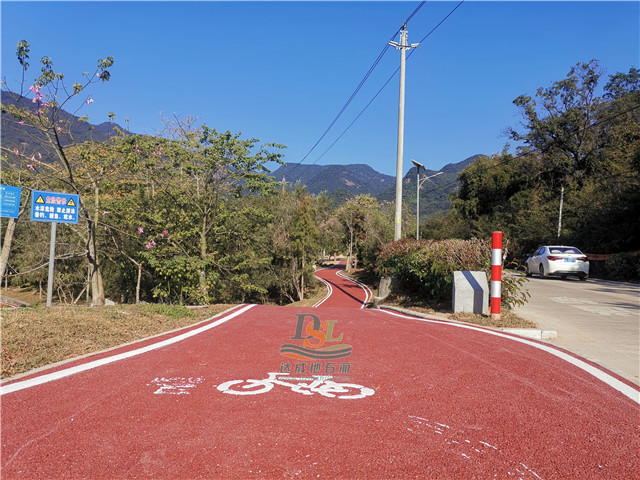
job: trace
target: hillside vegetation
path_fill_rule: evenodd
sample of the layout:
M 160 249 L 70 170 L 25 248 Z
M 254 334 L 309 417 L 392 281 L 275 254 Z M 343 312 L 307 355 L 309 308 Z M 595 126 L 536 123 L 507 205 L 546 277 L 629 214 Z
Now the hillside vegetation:
M 46 56 L 40 73 L 29 86 L 27 101 L 2 105 L 3 123 L 33 139 L 44 139 L 49 149 L 46 157 L 35 140 L 13 145 L 2 142 L 2 183 L 24 188 L 19 221 L 3 219 L 4 233 L 0 266 L 4 281 L 16 286 L 41 287 L 46 284 L 50 223 L 28 221 L 31 188 L 80 194 L 79 223 L 58 225 L 54 286 L 55 293 L 63 303 L 74 304 L 88 297 L 91 305 L 104 305 L 106 297 L 122 303 L 155 302 L 195 305 L 244 302 L 284 304 L 305 299 L 312 280 L 313 267 L 324 254 L 343 252 L 358 265 L 373 270 L 381 248 L 393 240 L 394 204 L 365 194 L 347 198 L 339 207 L 326 193 L 313 194 L 303 184 L 284 186 L 265 167 L 273 162 L 284 164 L 283 145 L 208 127 L 190 118 L 167 118 L 163 132 L 157 136 L 137 135 L 118 129 L 117 136 L 81 141 L 72 130 L 76 121 L 63 112 L 75 103 L 81 111 L 92 88 L 106 88 L 114 58 L 99 59 L 95 71 L 71 86 Z M 493 230 L 503 230 L 511 245 L 510 255 L 520 255 L 539 244 L 554 241 L 573 243 L 591 253 L 619 253 L 637 250 L 640 206 L 640 91 L 637 69 L 602 79 L 596 61 L 572 67 L 567 78 L 539 90 L 534 98 L 522 96 L 514 102 L 523 112 L 523 127 L 510 133 L 520 146 L 517 152 L 476 158 L 458 175 L 459 188 L 447 200 L 453 206 L 446 212 L 421 225 L 424 239 L 487 239 Z M 406 237 L 415 236 L 415 218 L 405 201 L 402 228 Z M 20 42 L 17 58 L 28 76 L 28 42 Z M 565 199 L 560 237 L 556 238 L 560 195 Z
M 425 235 L 435 238 L 488 238 L 492 230 L 502 230 L 512 241 L 512 255 L 522 258 L 541 244 L 556 243 L 576 245 L 587 253 L 614 254 L 610 263 L 610 272 L 630 279 L 639 277 L 637 252 L 640 248 L 640 77 L 638 69 L 631 68 L 628 73 L 617 73 L 604 80 L 596 60 L 572 68 L 566 78 L 539 89 L 533 97 L 522 95 L 513 101 L 522 113 L 522 124 L 510 130 L 510 137 L 520 145 L 515 153 L 502 152 L 480 159 L 469 166 L 459 175 L 460 189 L 452 198 L 452 208 L 442 217 L 425 226 Z

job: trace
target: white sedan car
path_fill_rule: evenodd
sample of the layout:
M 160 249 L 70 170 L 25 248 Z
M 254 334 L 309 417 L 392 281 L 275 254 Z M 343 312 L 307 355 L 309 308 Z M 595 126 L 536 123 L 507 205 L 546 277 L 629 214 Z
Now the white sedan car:
M 588 278 L 589 270 L 589 262 L 587 256 L 578 249 L 574 247 L 566 246 L 542 246 L 526 260 L 527 277 L 535 273 L 540 275 L 543 278 L 554 275 L 564 278 L 568 276 L 578 276 L 580 280 L 584 281 Z

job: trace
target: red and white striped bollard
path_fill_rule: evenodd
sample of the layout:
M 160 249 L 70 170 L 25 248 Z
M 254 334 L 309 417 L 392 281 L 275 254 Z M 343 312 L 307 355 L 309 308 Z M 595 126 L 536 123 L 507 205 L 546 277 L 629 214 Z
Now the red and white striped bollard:
M 492 237 L 491 273 L 490 294 L 491 317 L 494 319 L 499 320 L 501 315 L 501 290 L 502 268 L 502 232 L 493 232 Z

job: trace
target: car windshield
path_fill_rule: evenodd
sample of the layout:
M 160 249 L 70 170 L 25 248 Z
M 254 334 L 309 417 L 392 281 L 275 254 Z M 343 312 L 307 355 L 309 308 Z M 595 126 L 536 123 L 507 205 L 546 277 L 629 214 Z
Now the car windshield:
M 552 254 L 581 254 L 582 252 L 576 248 L 574 247 L 550 247 L 548 251 Z

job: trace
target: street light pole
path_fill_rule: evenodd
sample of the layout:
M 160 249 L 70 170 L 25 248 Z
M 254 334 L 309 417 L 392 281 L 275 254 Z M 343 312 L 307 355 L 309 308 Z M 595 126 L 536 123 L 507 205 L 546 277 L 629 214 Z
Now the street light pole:
M 398 134 L 396 181 L 396 198 L 395 213 L 394 236 L 394 241 L 400 240 L 401 236 L 402 195 L 403 148 L 404 124 L 405 79 L 406 50 L 417 47 L 420 44 L 414 44 L 408 45 L 407 40 L 406 22 L 402 27 L 400 34 L 400 43 L 390 41 L 389 45 L 393 46 L 401 52 L 400 80 L 399 95 Z
M 419 240 L 419 226 L 420 206 L 419 200 L 420 192 L 420 183 L 419 179 L 420 173 L 420 169 L 418 166 L 416 169 L 417 173 L 416 186 L 417 191 L 416 192 L 416 240 Z
M 416 166 L 417 176 L 416 182 L 417 186 L 416 203 L 416 240 L 419 240 L 419 221 L 420 209 L 419 205 L 420 189 L 421 185 L 428 179 L 432 178 L 443 173 L 444 172 L 438 172 L 433 175 L 424 177 L 421 181 L 420 178 L 420 170 L 421 168 L 426 172 L 424 165 L 412 159 L 412 163 Z
M 562 216 L 563 204 L 564 190 L 564 186 L 562 186 L 561 189 L 560 203 L 559 210 L 558 228 L 557 232 L 557 236 L 558 240 L 560 238 L 562 223 Z

